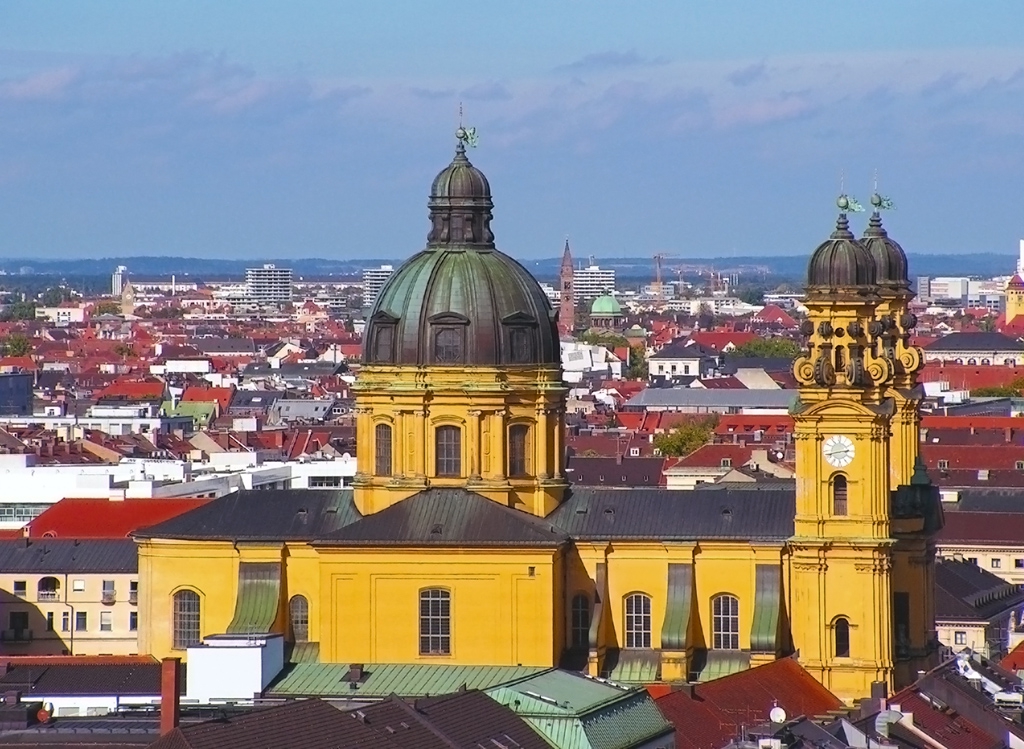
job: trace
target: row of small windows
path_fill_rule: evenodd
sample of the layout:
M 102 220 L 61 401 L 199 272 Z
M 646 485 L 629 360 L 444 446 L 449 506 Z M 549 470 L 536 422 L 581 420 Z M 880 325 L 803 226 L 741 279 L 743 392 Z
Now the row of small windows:
M 440 588 L 422 589 L 419 594 L 419 654 L 424 655 L 451 655 L 451 617 L 452 603 L 450 591 Z M 183 650 L 201 641 L 201 602 L 198 593 L 190 590 L 180 590 L 173 595 L 173 648 Z M 631 593 L 624 599 L 624 646 L 629 649 L 650 649 L 652 645 L 652 616 L 651 597 L 643 593 Z M 738 597 L 722 593 L 712 598 L 712 647 L 716 650 L 740 650 L 740 622 Z M 590 640 L 591 610 L 589 597 L 581 592 L 572 599 L 570 609 L 570 637 L 573 648 L 587 648 Z M 295 595 L 289 601 L 289 618 L 294 642 L 306 642 L 309 638 L 309 604 L 305 596 Z M 834 657 L 850 657 L 850 627 L 847 618 L 840 617 L 833 624 Z M 77 629 L 85 629 L 85 613 L 80 611 Z M 137 628 L 137 618 L 132 611 L 131 629 Z M 69 620 L 65 612 L 64 629 L 69 629 Z
M 432 361 L 438 364 L 465 364 L 465 343 L 466 325 L 436 327 L 432 332 Z M 519 326 L 507 328 L 507 345 L 509 362 L 515 364 L 530 364 L 535 358 L 533 337 L 531 328 Z M 395 350 L 394 342 L 395 326 L 386 324 L 377 324 L 376 329 L 374 347 L 375 360 L 379 362 L 393 362 Z
M 457 426 L 444 425 L 435 428 L 435 475 L 441 477 L 462 477 L 462 429 Z M 530 431 L 530 426 L 516 423 L 509 428 L 508 437 L 508 476 L 517 477 L 529 475 L 528 447 Z M 391 476 L 394 470 L 393 457 L 393 428 L 388 424 L 377 424 L 374 429 L 374 471 L 376 476 Z

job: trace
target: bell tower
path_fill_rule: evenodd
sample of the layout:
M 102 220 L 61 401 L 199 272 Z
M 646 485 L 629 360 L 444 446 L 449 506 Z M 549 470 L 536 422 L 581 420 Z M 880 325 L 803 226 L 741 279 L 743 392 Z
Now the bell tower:
M 873 681 L 893 685 L 892 570 L 890 512 L 890 430 L 894 403 L 886 392 L 894 370 L 891 362 L 877 346 L 880 330 L 875 318 L 880 301 L 875 264 L 869 251 L 851 234 L 846 213 L 854 203 L 844 195 L 836 202 L 840 210 L 835 231 L 814 253 L 809 263 L 806 303 L 808 314 L 801 330 L 808 340 L 807 352 L 795 362 L 794 373 L 800 388 L 799 402 L 794 409 L 797 477 L 795 531 L 790 543 L 792 633 L 801 664 L 837 695 L 849 700 L 870 694 Z
M 913 297 L 908 276 L 907 258 L 901 246 L 890 238 L 882 224 L 881 212 L 892 207 L 891 201 L 875 192 L 871 198 L 873 211 L 861 242 L 871 255 L 876 267 L 879 300 L 874 325 L 879 351 L 893 364 L 893 373 L 884 395 L 893 402 L 890 445 L 891 531 L 894 541 L 892 553 L 893 625 L 895 684 L 899 686 L 913 682 L 918 670 L 928 670 L 937 664 L 938 642 L 935 630 L 934 575 L 935 548 L 931 536 L 942 526 L 941 504 L 919 458 L 920 408 L 925 393 L 917 378 L 924 362 L 922 352 L 909 342 L 916 320 L 909 306 Z
M 575 298 L 573 262 L 568 239 L 565 242 L 559 277 L 560 301 L 558 320 L 558 329 L 560 336 L 572 336 L 575 326 Z

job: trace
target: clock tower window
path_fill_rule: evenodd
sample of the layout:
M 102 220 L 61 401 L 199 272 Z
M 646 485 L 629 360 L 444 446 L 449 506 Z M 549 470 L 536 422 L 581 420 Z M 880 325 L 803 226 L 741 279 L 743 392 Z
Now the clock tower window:
M 831 482 L 832 506 L 833 515 L 838 516 L 846 516 L 848 513 L 847 501 L 848 491 L 848 486 L 846 477 L 840 474 L 834 477 Z

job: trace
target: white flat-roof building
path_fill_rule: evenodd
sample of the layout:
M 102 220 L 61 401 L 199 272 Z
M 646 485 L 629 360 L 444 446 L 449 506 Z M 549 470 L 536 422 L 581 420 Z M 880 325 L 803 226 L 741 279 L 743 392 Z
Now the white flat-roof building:
M 363 295 L 363 304 L 364 308 L 372 307 L 378 295 L 387 281 L 394 272 L 394 267 L 391 265 L 381 265 L 381 267 L 364 269 L 362 273 Z
M 575 269 L 573 273 L 573 285 L 575 300 L 578 304 L 581 300 L 591 300 L 615 290 L 615 271 L 611 269 L 603 269 L 596 265 L 592 265 Z

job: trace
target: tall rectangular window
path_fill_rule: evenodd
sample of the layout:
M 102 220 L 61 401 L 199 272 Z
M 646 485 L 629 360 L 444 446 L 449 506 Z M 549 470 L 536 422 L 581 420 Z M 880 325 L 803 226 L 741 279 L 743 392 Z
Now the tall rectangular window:
M 377 424 L 374 431 L 375 453 L 375 474 L 379 476 L 392 476 L 392 426 L 385 424 Z
M 625 648 L 651 648 L 651 598 L 645 594 L 635 593 L 627 596 L 625 603 Z
M 62 624 L 61 628 L 63 632 L 70 632 L 70 612 L 66 611 L 62 613 Z
M 713 602 L 713 649 L 739 650 L 739 622 L 738 599 L 734 596 L 725 594 L 714 597 Z
M 137 631 L 138 627 L 138 612 L 132 610 L 129 614 L 129 631 Z
M 46 617 L 46 631 L 50 632 L 54 631 L 54 612 L 47 612 Z
M 435 474 L 442 477 L 458 477 L 462 475 L 461 468 L 461 428 L 454 426 L 441 426 L 436 429 L 435 434 L 436 467 Z
M 100 613 L 100 632 L 108 632 L 112 631 L 112 612 L 108 611 L 104 611 Z
M 75 615 L 75 631 L 87 631 L 88 626 L 87 625 L 88 621 L 87 612 L 78 611 Z
M 199 595 L 195 592 L 190 590 L 179 590 L 172 597 L 173 635 L 173 648 L 181 650 L 196 644 L 200 641 L 201 607 Z
M 451 600 L 449 591 L 441 589 L 428 589 L 420 592 L 420 607 L 419 616 L 420 646 L 420 655 L 449 655 L 451 651 L 450 633 L 451 625 L 451 612 L 450 608 Z

